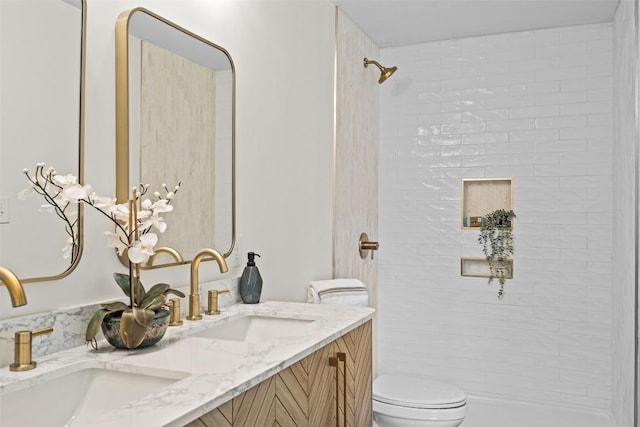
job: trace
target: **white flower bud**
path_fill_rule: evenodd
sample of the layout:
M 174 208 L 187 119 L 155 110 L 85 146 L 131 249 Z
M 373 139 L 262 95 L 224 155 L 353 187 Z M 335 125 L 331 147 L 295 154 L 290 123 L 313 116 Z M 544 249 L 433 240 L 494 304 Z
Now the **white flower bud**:
M 174 195 L 175 195 L 174 192 L 168 192 L 166 196 L 166 199 L 170 200 L 173 199 Z

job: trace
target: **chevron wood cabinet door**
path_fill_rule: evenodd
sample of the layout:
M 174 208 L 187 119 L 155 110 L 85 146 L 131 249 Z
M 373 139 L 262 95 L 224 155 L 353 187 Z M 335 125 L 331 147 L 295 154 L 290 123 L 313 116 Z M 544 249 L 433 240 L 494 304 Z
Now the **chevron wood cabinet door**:
M 276 379 L 273 377 L 264 381 L 192 422 L 186 425 L 189 427 L 229 427 L 233 426 L 250 427 L 255 427 L 259 426 L 266 427 L 275 426 L 276 409 L 275 395 Z
M 308 427 L 309 411 L 309 356 L 279 373 L 275 377 L 276 389 L 275 400 L 276 406 L 275 425 L 281 427 Z
M 372 327 L 369 321 L 289 367 L 187 425 L 189 427 L 329 427 L 371 427 L 372 420 Z M 330 359 L 337 359 L 344 358 L 332 366 Z
M 217 408 L 209 412 L 198 419 L 186 425 L 186 427 L 210 427 L 214 426 L 219 427 L 231 427 L 233 414 L 232 409 L 232 401 L 228 401 Z
M 275 426 L 276 414 L 276 401 L 275 397 L 276 391 L 276 377 L 271 377 L 243 393 L 232 400 L 233 410 L 233 421 L 232 425 L 235 427 L 253 427 L 262 426 L 267 427 Z
M 348 338 L 353 340 L 352 352 L 353 368 L 354 411 L 354 427 L 367 427 L 372 425 L 372 322 L 369 321 L 348 334 Z
M 333 351 L 343 359 L 338 365 L 339 385 L 339 392 L 336 400 L 339 408 L 339 419 L 338 426 L 353 427 L 363 427 L 372 425 L 372 331 L 371 320 L 347 334 L 335 340 Z
M 306 358 L 309 364 L 309 427 L 336 427 L 336 408 L 335 410 L 337 392 L 336 389 L 336 368 L 331 366 L 329 363 L 330 358 L 334 356 L 334 343 L 330 343 Z

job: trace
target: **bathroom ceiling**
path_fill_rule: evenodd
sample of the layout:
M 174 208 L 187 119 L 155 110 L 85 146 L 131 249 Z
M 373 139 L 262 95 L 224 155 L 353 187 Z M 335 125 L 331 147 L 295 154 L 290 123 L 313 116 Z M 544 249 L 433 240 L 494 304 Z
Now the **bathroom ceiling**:
M 536 29 L 612 21 L 620 0 L 332 0 L 335 4 L 347 14 L 380 48 L 407 45 L 431 41 Z

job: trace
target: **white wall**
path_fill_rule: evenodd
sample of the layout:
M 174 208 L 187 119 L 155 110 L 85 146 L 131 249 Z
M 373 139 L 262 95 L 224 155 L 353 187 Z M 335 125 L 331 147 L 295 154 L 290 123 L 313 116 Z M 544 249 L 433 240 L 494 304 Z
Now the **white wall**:
M 399 67 L 395 76 L 381 87 L 380 223 L 379 334 L 379 371 L 434 375 L 456 384 L 472 394 L 495 394 L 510 398 L 565 403 L 609 409 L 611 398 L 612 114 L 613 24 L 599 24 L 445 41 L 381 50 L 382 63 Z M 514 177 L 515 192 L 515 278 L 506 284 L 504 300 L 497 300 L 497 286 L 487 286 L 486 279 L 460 277 L 460 256 L 482 256 L 477 231 L 460 229 L 460 179 L 477 177 Z
M 638 43 L 635 25 L 636 1 L 621 1 L 616 14 L 614 24 L 615 69 L 614 88 L 615 97 L 614 110 L 615 126 L 613 192 L 614 207 L 613 236 L 613 270 L 612 305 L 613 312 L 612 327 L 612 412 L 617 426 L 633 426 L 634 408 L 634 380 L 633 373 L 635 361 L 634 313 L 635 307 L 635 263 L 636 251 L 635 216 L 637 203 L 636 156 L 638 140 L 636 103 L 637 99 L 637 65 Z
M 264 281 L 263 298 L 300 301 L 305 299 L 307 281 L 330 277 L 332 273 L 332 217 L 334 8 L 325 0 L 291 1 L 235 1 L 181 0 L 163 1 L 96 0 L 88 2 L 88 31 L 86 95 L 86 180 L 99 194 L 115 194 L 115 177 L 114 26 L 119 13 L 125 9 L 142 6 L 226 48 L 233 57 L 237 72 L 237 121 L 238 233 L 240 237 L 240 255 L 232 262 L 241 267 L 249 250 L 261 253 L 259 265 Z M 87 212 L 84 255 L 77 270 L 62 281 L 25 285 L 29 304 L 21 308 L 11 308 L 7 292 L 0 290 L 0 318 L 4 318 L 94 302 L 121 296 L 111 277 L 113 271 L 125 271 L 107 247 L 102 233 L 109 225 L 94 212 Z M 147 272 L 142 278 L 146 284 L 162 280 L 176 285 L 188 283 L 188 266 Z M 202 266 L 201 278 L 206 281 L 216 277 L 215 263 Z

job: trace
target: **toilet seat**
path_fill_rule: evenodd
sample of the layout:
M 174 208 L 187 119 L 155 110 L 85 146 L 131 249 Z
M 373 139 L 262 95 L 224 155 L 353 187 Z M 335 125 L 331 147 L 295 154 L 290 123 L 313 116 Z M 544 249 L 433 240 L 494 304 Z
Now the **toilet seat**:
M 380 375 L 374 380 L 373 387 L 373 400 L 384 404 L 407 408 L 422 409 L 448 409 L 457 408 L 466 405 L 466 393 L 454 386 L 430 378 L 420 377 L 408 377 L 389 375 Z

